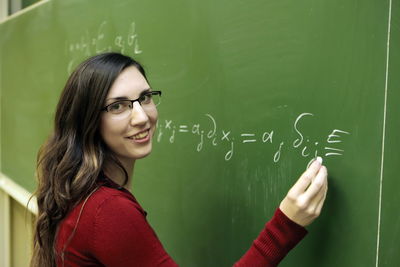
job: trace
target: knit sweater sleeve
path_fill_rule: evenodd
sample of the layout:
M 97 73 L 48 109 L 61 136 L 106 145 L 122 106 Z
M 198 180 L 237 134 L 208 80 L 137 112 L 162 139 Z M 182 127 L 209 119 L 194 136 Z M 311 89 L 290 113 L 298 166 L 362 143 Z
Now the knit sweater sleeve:
M 128 199 L 117 196 L 113 196 L 104 200 L 98 208 L 96 215 L 93 232 L 94 234 L 92 241 L 92 253 L 103 265 L 111 267 L 124 266 L 144 266 L 174 267 L 178 266 L 167 253 L 151 227 L 148 223 L 141 207 L 136 203 Z M 276 266 L 285 255 L 303 238 L 306 233 L 305 229 L 291 221 L 278 209 L 270 222 L 268 222 L 263 230 L 246 253 L 234 266 L 239 267 Z
M 277 266 L 279 263 L 291 249 L 295 247 L 303 238 L 307 234 L 307 230 L 303 227 L 293 222 L 278 208 L 273 217 L 265 226 L 265 227 L 254 242 L 250 248 L 234 266 L 235 267 L 246 267 L 250 266 L 255 267 L 270 267 Z

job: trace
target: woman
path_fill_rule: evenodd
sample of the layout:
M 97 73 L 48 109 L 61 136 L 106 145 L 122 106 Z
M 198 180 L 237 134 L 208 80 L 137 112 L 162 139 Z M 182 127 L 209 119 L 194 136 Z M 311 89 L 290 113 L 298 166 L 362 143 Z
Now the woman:
M 146 213 L 130 192 L 131 182 L 135 161 L 148 155 L 152 149 L 152 138 L 155 131 L 158 114 L 156 108 L 161 92 L 152 90 L 139 63 L 126 56 L 116 53 L 105 53 L 90 58 L 81 64 L 70 76 L 62 93 L 55 116 L 54 132 L 38 152 L 37 174 L 39 185 L 36 193 L 39 210 L 34 241 L 34 254 L 31 262 L 31 266 L 177 266 L 165 251 L 146 219 Z M 305 227 L 318 217 L 324 202 L 327 190 L 327 171 L 320 160 L 315 160 L 292 188 L 281 203 L 274 216 L 267 224 L 250 248 L 234 266 L 276 266 L 279 262 L 306 234 Z

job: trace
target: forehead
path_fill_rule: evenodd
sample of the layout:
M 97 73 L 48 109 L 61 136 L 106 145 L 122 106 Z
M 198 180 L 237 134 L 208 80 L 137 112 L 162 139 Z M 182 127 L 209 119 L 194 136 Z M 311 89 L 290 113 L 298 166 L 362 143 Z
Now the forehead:
M 123 70 L 119 75 L 112 85 L 108 93 L 107 98 L 112 98 L 124 96 L 133 98 L 138 96 L 144 89 L 148 89 L 149 86 L 145 78 L 135 66 L 130 66 Z

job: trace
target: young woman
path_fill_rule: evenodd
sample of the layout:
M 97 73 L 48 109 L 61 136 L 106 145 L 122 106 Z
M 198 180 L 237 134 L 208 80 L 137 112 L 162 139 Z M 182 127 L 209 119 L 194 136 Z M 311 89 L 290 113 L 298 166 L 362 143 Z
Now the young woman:
M 140 64 L 129 57 L 116 53 L 105 53 L 90 58 L 82 63 L 69 77 L 58 104 L 55 117 L 54 132 L 38 152 L 37 175 L 39 184 L 36 192 L 39 210 L 34 241 L 34 254 L 30 266 L 125 266 L 159 266 L 168 267 L 177 265 L 166 252 L 146 219 L 146 213 L 130 192 L 132 177 L 135 161 L 148 155 L 152 149 L 152 140 L 158 116 L 156 107 L 162 92 L 152 90 Z M 327 191 L 327 172 L 320 159 L 314 161 L 290 190 L 271 219 L 249 249 L 234 266 L 276 266 L 281 260 L 307 233 L 304 227 L 311 223 L 320 214 Z

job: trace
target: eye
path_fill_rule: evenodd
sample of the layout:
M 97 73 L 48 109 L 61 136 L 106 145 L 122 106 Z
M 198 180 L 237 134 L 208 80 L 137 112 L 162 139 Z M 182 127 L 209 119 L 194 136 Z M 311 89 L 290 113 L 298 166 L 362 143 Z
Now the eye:
M 110 112 L 114 114 L 117 114 L 125 111 L 130 108 L 131 102 L 129 101 L 118 101 L 108 106 L 108 112 Z
M 139 100 L 141 104 L 147 104 L 151 103 L 152 98 L 152 94 L 153 93 L 149 92 L 145 94 L 141 96 L 140 96 Z

